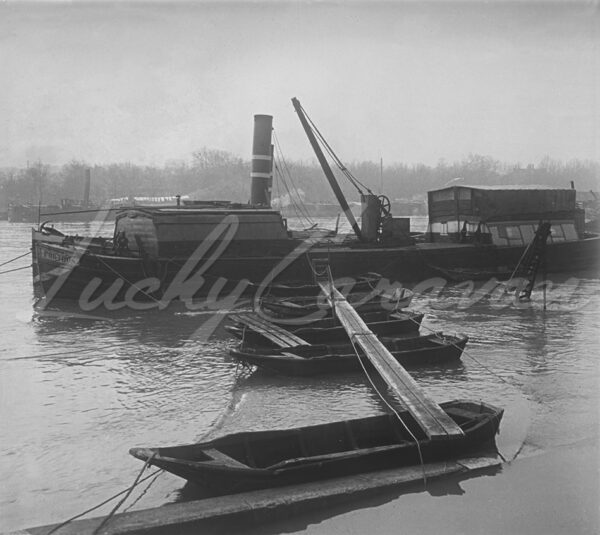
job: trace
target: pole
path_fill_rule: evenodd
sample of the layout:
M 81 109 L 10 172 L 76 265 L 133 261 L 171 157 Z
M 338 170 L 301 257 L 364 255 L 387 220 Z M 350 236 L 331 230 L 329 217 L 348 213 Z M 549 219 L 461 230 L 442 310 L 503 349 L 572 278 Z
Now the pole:
M 362 234 L 354 217 L 331 169 L 306 118 L 299 101 L 295 98 L 292 98 L 292 102 L 311 145 L 327 179 L 344 213 L 357 237 L 362 241 Z

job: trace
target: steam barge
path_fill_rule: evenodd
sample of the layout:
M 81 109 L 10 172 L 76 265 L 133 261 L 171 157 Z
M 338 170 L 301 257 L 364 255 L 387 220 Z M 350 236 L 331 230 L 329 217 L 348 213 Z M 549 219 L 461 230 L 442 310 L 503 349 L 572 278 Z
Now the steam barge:
M 272 178 L 271 116 L 256 115 L 253 147 L 251 201 L 247 205 L 223 201 L 179 202 L 174 206 L 124 208 L 117 211 L 113 236 L 109 238 L 68 236 L 45 223 L 32 231 L 33 271 L 35 289 L 50 300 L 56 298 L 92 301 L 102 296 L 128 301 L 187 299 L 233 293 L 241 295 L 261 290 L 261 285 L 274 281 L 314 281 L 314 262 L 328 262 L 334 278 L 355 277 L 366 272 L 376 272 L 389 279 L 409 283 L 440 275 L 439 268 L 508 271 L 518 264 L 540 221 L 551 221 L 552 232 L 546 247 L 546 268 L 548 272 L 598 271 L 600 264 L 600 237 L 584 230 L 584 211 L 577 206 L 574 189 L 554 189 L 542 187 L 502 187 L 452 186 L 428 192 L 429 227 L 424 235 L 416 236 L 410 230 L 410 219 L 392 216 L 387 198 L 369 192 L 361 194 L 362 209 L 359 227 L 327 163 L 299 102 L 293 98 L 295 108 L 326 176 L 353 230 L 351 235 L 317 229 L 292 231 L 280 212 L 269 207 Z

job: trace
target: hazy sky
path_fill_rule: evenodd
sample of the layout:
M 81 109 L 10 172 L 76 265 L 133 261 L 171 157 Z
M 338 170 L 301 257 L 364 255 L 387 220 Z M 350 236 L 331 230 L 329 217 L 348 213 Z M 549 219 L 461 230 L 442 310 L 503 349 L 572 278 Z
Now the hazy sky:
M 58 164 L 74 159 L 95 163 L 126 161 L 161 165 L 168 159 L 189 159 L 193 151 L 204 146 L 250 157 L 253 115 L 260 112 L 274 115 L 274 127 L 287 159 L 314 158 L 289 99 L 296 96 L 342 159 L 435 164 L 441 157 L 453 162 L 475 152 L 509 162 L 536 163 L 545 155 L 564 160 L 578 158 L 600 160 L 599 101 L 600 7 L 592 3 L 444 3 L 364 1 L 351 3 L 291 2 L 150 3 L 134 2 L 99 3 L 75 2 L 1 3 L 0 11 L 0 166 L 24 166 L 28 159 Z

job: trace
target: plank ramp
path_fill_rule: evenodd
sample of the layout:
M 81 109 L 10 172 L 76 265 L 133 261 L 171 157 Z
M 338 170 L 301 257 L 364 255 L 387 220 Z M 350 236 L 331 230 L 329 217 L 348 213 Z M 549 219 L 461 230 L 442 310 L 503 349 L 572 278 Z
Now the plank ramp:
M 351 341 L 359 346 L 381 376 L 403 403 L 429 438 L 433 440 L 439 440 L 463 436 L 462 430 L 441 408 L 435 401 L 428 397 L 425 393 L 403 367 L 399 364 L 376 336 L 371 332 L 352 306 L 348 303 L 344 297 L 329 281 L 319 280 L 318 284 L 327 297 L 339 320 L 345 329 Z
M 251 329 L 269 340 L 281 348 L 288 348 L 295 347 L 299 345 L 310 345 L 305 340 L 283 328 L 262 318 L 256 314 L 238 313 L 240 314 L 229 314 L 231 320 Z

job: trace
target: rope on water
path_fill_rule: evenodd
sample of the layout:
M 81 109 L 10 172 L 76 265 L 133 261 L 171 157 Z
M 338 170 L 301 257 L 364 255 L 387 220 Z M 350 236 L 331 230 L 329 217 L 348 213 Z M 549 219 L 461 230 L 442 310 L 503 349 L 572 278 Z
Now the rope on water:
M 84 352 L 99 351 L 99 347 L 92 347 L 94 348 L 80 349 L 71 351 L 67 351 L 57 352 L 35 355 L 30 355 L 19 357 L 15 357 L 4 359 L 2 360 L 9 361 L 24 360 L 57 356 L 82 353 Z M 131 341 L 126 342 L 114 344 L 107 346 L 103 346 L 102 349 L 103 353 L 107 349 L 115 348 L 116 347 L 131 346 L 133 345 Z
M 420 445 L 418 440 L 401 417 L 397 410 L 386 400 L 384 396 L 379 390 L 373 381 L 364 364 L 358 352 L 355 344 L 354 337 L 350 338 L 352 346 L 364 373 L 372 387 L 383 402 L 395 415 L 402 425 L 410 435 L 414 441 L 417 449 L 422 470 L 424 485 L 427 485 L 427 478 L 425 470 L 425 465 Z
M 46 535 L 51 535 L 57 531 L 61 528 L 72 522 L 101 507 L 125 493 L 129 491 L 129 488 L 114 495 L 93 507 L 68 519 L 60 524 L 52 528 Z M 138 485 L 154 476 L 156 476 L 163 472 L 163 469 L 158 469 L 140 480 L 138 483 Z
M 153 459 L 156 455 L 156 451 L 145 461 L 144 465 L 138 474 L 132 485 L 130 487 L 125 494 L 125 495 L 113 508 L 110 512 L 95 529 L 92 535 L 97 535 L 101 530 L 108 522 L 114 515 L 119 508 L 131 494 L 136 486 L 137 486 L 142 475 Z
M 128 507 L 123 510 L 123 512 L 127 512 L 143 498 L 146 494 L 150 488 L 158 478 L 165 470 L 160 469 L 153 472 L 154 476 L 148 484 L 140 494 Z M 149 474 L 151 475 L 147 477 L 149 477 L 153 474 Z M 143 479 L 146 480 L 147 478 Z
M 17 271 L 25 269 L 28 269 L 32 267 L 32 264 L 29 264 L 29 265 L 4 271 L 0 272 L 0 275 Z
M 473 356 L 464 348 L 462 348 L 462 354 L 466 356 L 472 360 L 493 376 L 499 379 L 506 384 L 512 387 L 518 386 L 507 380 L 500 375 L 495 372 L 490 368 Z M 439 337 L 439 332 L 429 327 L 423 325 L 418 321 L 411 317 L 410 320 Z M 453 342 L 449 343 L 457 349 L 461 349 L 461 347 L 457 344 Z
M 30 252 L 32 251 L 27 251 L 27 252 L 23 254 L 4 262 L 0 264 L 0 268 L 1 267 L 12 262 L 16 260 L 24 257 L 32 253 Z

